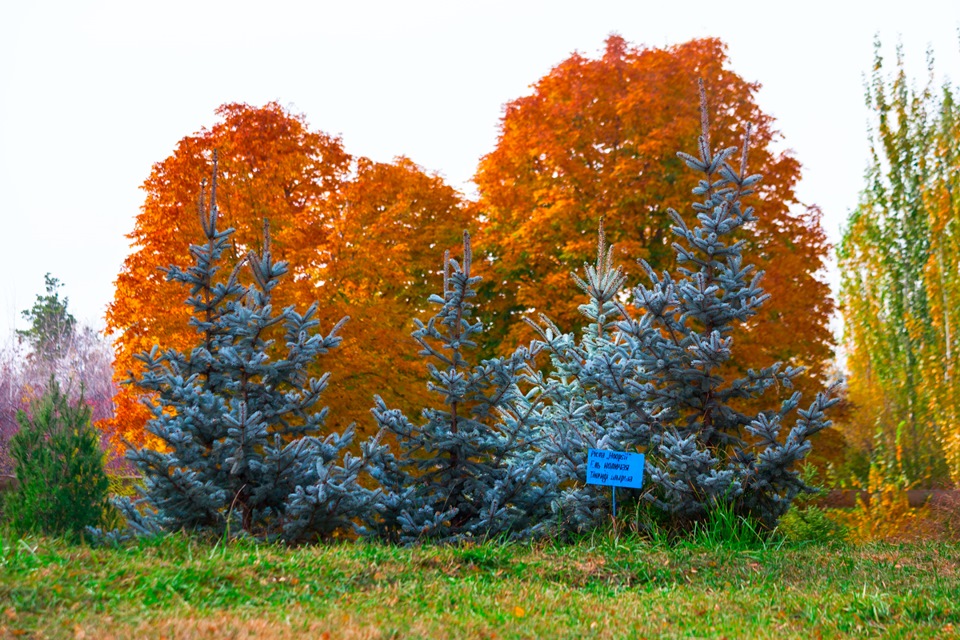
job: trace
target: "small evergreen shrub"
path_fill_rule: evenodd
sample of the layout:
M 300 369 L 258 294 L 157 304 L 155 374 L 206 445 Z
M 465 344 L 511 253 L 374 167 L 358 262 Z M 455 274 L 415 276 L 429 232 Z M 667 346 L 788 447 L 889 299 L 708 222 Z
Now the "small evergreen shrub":
M 843 517 L 815 504 L 815 500 L 827 494 L 818 481 L 819 472 L 813 464 L 807 463 L 801 467 L 800 474 L 802 479 L 813 491 L 797 496 L 786 513 L 781 517 L 777 526 L 777 531 L 787 542 L 800 543 L 828 544 L 847 541 L 848 529 L 842 522 Z
M 797 543 L 804 543 L 827 544 L 847 541 L 848 536 L 848 529 L 840 520 L 834 517 L 825 509 L 814 505 L 794 505 L 780 519 L 777 530 L 787 541 Z
M 100 525 L 108 505 L 108 478 L 104 471 L 99 433 L 90 424 L 91 411 L 82 398 L 72 404 L 52 378 L 47 392 L 32 404 L 29 413 L 22 410 L 16 415 L 21 428 L 10 441 L 10 451 L 17 483 L 4 497 L 4 516 L 11 529 L 18 533 L 38 533 L 78 538 L 87 527 Z

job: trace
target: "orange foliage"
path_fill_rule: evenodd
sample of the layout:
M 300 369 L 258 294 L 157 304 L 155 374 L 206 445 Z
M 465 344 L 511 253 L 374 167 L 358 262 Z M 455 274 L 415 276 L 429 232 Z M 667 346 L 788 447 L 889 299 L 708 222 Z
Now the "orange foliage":
M 345 340 L 334 355 L 332 382 L 326 397 L 332 408 L 327 424 L 339 430 L 353 421 L 375 428 L 369 411 L 374 393 L 382 396 L 390 406 L 402 407 L 411 416 L 434 401 L 426 389 L 426 370 L 411 334 L 414 328 L 412 318 L 420 314 L 439 277 L 437 256 L 457 246 L 463 230 L 470 227 L 474 212 L 458 193 L 437 177 L 426 174 L 409 159 L 400 158 L 390 165 L 359 158 L 352 181 L 344 184 L 331 217 L 331 232 L 320 253 L 323 266 L 312 275 L 321 283 L 322 304 L 342 309 L 352 318 L 341 334 Z
M 753 203 L 760 217 L 748 238 L 747 259 L 768 272 L 762 285 L 773 296 L 756 319 L 736 336 L 736 361 L 745 369 L 780 360 L 809 367 L 812 372 L 799 383 L 809 391 L 820 386 L 833 344 L 827 323 L 834 308 L 827 284 L 819 278 L 828 249 L 817 208 L 800 206 L 793 191 L 800 176 L 800 165 L 790 154 L 773 152 L 773 143 L 778 137 L 772 118 L 761 111 L 753 98 L 758 88 L 727 69 L 724 46 L 716 39 L 697 40 L 664 49 L 634 49 L 618 36 L 610 36 L 600 60 L 574 54 L 534 85 L 533 93 L 507 104 L 496 149 L 482 160 L 476 179 L 486 220 L 476 245 L 493 254 L 498 289 L 488 292 L 500 334 L 494 339 L 512 346 L 528 331 L 515 317 L 534 310 L 545 313 L 568 331 L 581 324 L 577 306 L 584 300 L 568 274 L 592 259 L 599 220 L 604 217 L 608 241 L 615 245 L 631 282 L 637 282 L 642 273 L 634 261 L 642 257 L 658 270 L 673 269 L 674 255 L 667 208 L 673 207 L 689 220 L 695 177 L 674 154 L 681 150 L 694 154 L 700 129 L 696 78 L 703 78 L 709 90 L 712 135 L 717 147 L 738 145 L 746 123 L 754 123 L 750 163 L 752 171 L 765 174 Z
M 190 266 L 189 245 L 203 240 L 195 206 L 215 148 L 219 150 L 220 172 L 217 198 L 224 224 L 236 229 L 233 252 L 222 268 L 229 269 L 248 249 L 260 247 L 264 219 L 269 220 L 274 253 L 290 263 L 291 273 L 276 293 L 276 305 L 296 304 L 301 310 L 318 300 L 321 329 L 326 330 L 346 314 L 352 318 L 341 333 L 345 343 L 317 366 L 332 373 L 330 391 L 324 401 L 331 406 L 328 427 L 340 430 L 353 421 L 373 427 L 369 412 L 374 392 L 408 410 L 407 389 L 422 386 L 423 371 L 411 361 L 416 346 L 409 337 L 411 316 L 417 311 L 422 283 L 445 248 L 455 246 L 471 215 L 457 192 L 404 158 L 388 165 L 349 157 L 338 138 L 310 130 L 302 117 L 290 114 L 273 102 L 260 108 L 239 104 L 226 104 L 217 111 L 221 119 L 215 126 L 181 140 L 172 156 L 155 165 L 144 186 L 147 196 L 130 237 L 134 246 L 118 277 L 114 300 L 107 312 L 107 331 L 117 334 L 115 370 L 119 382 L 140 369 L 134 355 L 155 345 L 187 351 L 195 344 L 195 333 L 188 323 L 187 291 L 175 283 L 168 283 L 158 267 L 172 264 Z M 125 385 L 117 400 L 116 418 L 100 426 L 112 432 L 117 445 L 124 439 L 139 446 L 145 442 L 144 426 L 149 416 L 137 389 Z
M 480 224 L 477 247 L 491 258 L 477 263 L 485 271 L 480 309 L 488 314 L 490 352 L 529 338 L 517 316 L 532 310 L 543 311 L 566 328 L 576 328 L 580 297 L 568 274 L 592 258 L 600 216 L 634 282 L 639 273 L 632 260 L 645 257 L 656 269 L 673 267 L 667 208 L 672 206 L 688 217 L 692 176 L 675 156 L 677 150 L 694 151 L 699 128 L 696 79 L 702 76 L 711 90 L 714 137 L 722 144 L 735 145 L 746 122 L 756 125 L 751 166 L 766 175 L 757 196 L 760 219 L 748 238 L 750 255 L 768 272 L 763 286 L 774 296 L 757 319 L 738 336 L 738 360 L 745 369 L 781 359 L 813 369 L 803 384 L 815 386 L 832 349 L 827 323 L 833 308 L 827 285 L 817 278 L 828 250 L 817 209 L 800 207 L 793 192 L 801 170 L 794 158 L 771 150 L 778 133 L 752 99 L 757 87 L 727 69 L 723 45 L 715 40 L 699 40 L 666 49 L 635 49 L 613 36 L 599 61 L 574 54 L 536 84 L 534 92 L 507 105 L 497 148 L 482 160 L 476 178 L 482 200 L 477 206 L 406 158 L 387 164 L 349 157 L 339 139 L 309 129 L 303 119 L 272 103 L 260 108 L 234 103 L 219 108 L 219 123 L 181 140 L 172 156 L 156 165 L 144 186 L 147 196 L 130 237 L 134 248 L 124 264 L 107 317 L 108 330 L 118 335 L 115 369 L 121 381 L 139 366 L 133 356 L 155 345 L 188 350 L 195 339 L 181 287 L 166 282 L 158 266 L 190 264 L 189 245 L 202 239 L 195 206 L 213 148 L 219 149 L 221 173 L 218 199 L 225 224 L 236 228 L 234 261 L 261 242 L 263 218 L 269 219 L 275 253 L 291 263 L 292 276 L 277 290 L 277 304 L 305 306 L 318 300 L 322 330 L 348 314 L 342 346 L 317 366 L 331 372 L 328 427 L 340 430 L 353 420 L 372 430 L 369 410 L 374 392 L 409 414 L 429 402 L 423 382 L 426 375 L 409 332 L 427 296 L 436 288 L 436 266 L 445 249 L 456 249 L 462 230 Z M 134 443 L 142 444 L 147 413 L 134 389 L 126 387 L 117 399 L 117 417 L 104 427 Z

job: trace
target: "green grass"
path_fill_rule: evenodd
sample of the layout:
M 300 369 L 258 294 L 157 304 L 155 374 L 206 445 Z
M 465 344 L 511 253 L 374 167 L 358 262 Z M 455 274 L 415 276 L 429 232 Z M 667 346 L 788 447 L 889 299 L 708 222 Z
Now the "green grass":
M 92 549 L 55 540 L 3 540 L 0 544 L 0 637 L 160 638 L 226 637 L 245 638 L 421 638 L 722 637 L 732 638 L 855 637 L 949 638 L 960 633 L 960 546 L 944 543 L 862 546 L 667 546 L 627 538 L 597 537 L 572 545 L 490 545 L 470 547 L 400 548 L 368 544 L 343 544 L 294 549 L 244 543 L 220 548 L 176 535 L 122 549 Z

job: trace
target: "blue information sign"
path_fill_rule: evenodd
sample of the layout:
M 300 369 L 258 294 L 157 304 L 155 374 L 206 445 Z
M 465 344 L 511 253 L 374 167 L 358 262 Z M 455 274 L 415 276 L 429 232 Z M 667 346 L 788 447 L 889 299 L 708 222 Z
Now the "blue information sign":
M 644 465 L 644 454 L 630 453 L 605 450 L 588 449 L 587 484 L 592 484 L 616 487 L 642 488 Z

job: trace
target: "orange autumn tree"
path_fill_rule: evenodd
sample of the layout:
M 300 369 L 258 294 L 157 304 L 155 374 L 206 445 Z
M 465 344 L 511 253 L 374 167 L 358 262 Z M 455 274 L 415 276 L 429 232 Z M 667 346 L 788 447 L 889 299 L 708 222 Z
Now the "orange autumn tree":
M 717 39 L 703 39 L 661 49 L 632 47 L 619 36 L 609 37 L 602 57 L 594 59 L 575 53 L 534 85 L 532 93 L 507 104 L 496 149 L 483 158 L 475 178 L 486 221 L 476 245 L 490 254 L 495 283 L 509 283 L 486 291 L 497 343 L 511 346 L 526 336 L 527 327 L 515 319 L 531 312 L 544 312 L 566 330 L 578 328 L 584 320 L 576 307 L 584 300 L 569 274 L 594 259 L 598 224 L 603 217 L 609 244 L 616 244 L 618 262 L 623 265 L 631 282 L 642 276 L 634 260 L 645 259 L 658 271 L 670 267 L 674 260 L 668 208 L 682 210 L 696 181 L 675 155 L 676 149 L 696 149 L 700 115 L 688 106 L 697 102 L 697 78 L 702 78 L 707 86 L 717 148 L 735 146 L 746 123 L 754 123 L 750 162 L 752 170 L 765 176 L 752 203 L 763 215 L 742 237 L 766 276 L 762 286 L 773 298 L 736 338 L 738 365 L 745 370 L 773 360 L 809 367 L 799 386 L 806 393 L 820 389 L 833 348 L 828 322 L 835 305 L 821 276 L 828 248 L 818 209 L 798 203 L 794 190 L 800 178 L 800 163 L 789 154 L 773 150 L 779 135 L 770 116 L 762 112 L 754 99 L 759 85 L 748 82 L 729 69 L 724 45 Z
M 221 120 L 214 126 L 182 139 L 170 157 L 154 166 L 143 187 L 147 197 L 130 236 L 132 249 L 117 278 L 115 294 L 106 314 L 107 331 L 116 334 L 114 371 L 118 381 L 125 381 L 132 372 L 140 373 L 140 364 L 133 356 L 156 345 L 186 351 L 197 337 L 188 321 L 187 293 L 179 284 L 168 282 L 159 267 L 173 264 L 186 269 L 192 262 L 188 246 L 203 241 L 197 218 L 197 203 L 202 185 L 209 175 L 212 149 L 220 153 L 219 203 L 224 226 L 235 228 L 233 252 L 224 259 L 229 269 L 250 249 L 259 248 L 265 219 L 269 219 L 274 247 L 280 258 L 291 262 L 294 277 L 277 302 L 284 305 L 310 298 L 310 286 L 303 276 L 315 255 L 306 248 L 319 243 L 326 230 L 323 217 L 327 202 L 345 180 L 350 160 L 339 139 L 308 130 L 302 118 L 288 115 L 281 106 L 273 102 L 259 109 L 242 104 L 226 104 L 216 111 Z M 137 446 L 144 443 L 143 427 L 150 416 L 137 389 L 122 384 L 114 419 L 101 425 L 110 431 L 117 445 L 124 439 Z M 333 320 L 322 314 L 321 323 Z
M 374 394 L 390 397 L 393 404 L 410 411 L 434 403 L 426 387 L 426 369 L 417 354 L 419 347 L 410 335 L 414 328 L 413 318 L 421 313 L 438 277 L 437 256 L 459 245 L 463 230 L 472 227 L 476 209 L 438 176 L 428 174 L 406 157 L 389 164 L 358 158 L 352 177 L 337 195 L 329 222 L 331 230 L 317 257 L 323 266 L 312 274 L 321 285 L 322 304 L 343 309 L 352 318 L 341 334 L 344 339 L 336 357 L 342 364 L 332 363 L 332 383 L 326 396 L 332 407 L 327 423 L 337 430 L 356 420 L 362 427 L 375 428 L 369 411 Z
M 172 264 L 190 266 L 189 245 L 201 241 L 196 205 L 204 179 L 209 176 L 211 150 L 218 149 L 220 170 L 217 199 L 224 225 L 235 228 L 233 252 L 223 260 L 227 270 L 250 249 L 261 246 L 264 221 L 269 222 L 273 249 L 278 258 L 289 262 L 293 278 L 277 294 L 276 304 L 305 306 L 318 300 L 320 327 L 329 327 L 346 314 L 353 318 L 341 332 L 345 344 L 318 365 L 331 373 L 329 429 L 340 429 L 353 421 L 373 425 L 369 413 L 374 392 L 389 395 L 403 406 L 404 389 L 422 386 L 422 373 L 407 364 L 408 322 L 415 306 L 397 294 L 397 289 L 431 269 L 436 256 L 418 263 L 434 244 L 443 252 L 442 233 L 433 227 L 448 226 L 447 245 L 455 245 L 469 212 L 455 191 L 404 158 L 390 165 L 350 157 L 338 138 L 310 130 L 302 116 L 292 115 L 274 102 L 261 107 L 230 103 L 217 110 L 220 122 L 182 140 L 171 157 L 155 165 L 143 188 L 148 195 L 131 234 L 132 248 L 117 279 L 115 297 L 107 312 L 107 330 L 117 335 L 115 369 L 118 382 L 126 379 L 141 366 L 134 356 L 156 344 L 184 350 L 196 340 L 195 330 L 188 324 L 187 292 L 175 283 L 168 283 L 158 267 Z M 114 419 L 100 425 L 111 432 L 115 443 L 144 444 L 144 426 L 150 417 L 139 390 L 123 384 Z M 430 230 L 420 235 L 406 234 L 403 247 L 387 246 L 373 231 L 388 226 L 393 219 Z M 381 360 L 374 363 L 357 348 L 361 339 L 375 345 Z M 379 271 L 389 251 L 396 270 Z M 399 369 L 386 383 L 381 373 Z

